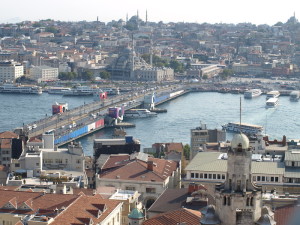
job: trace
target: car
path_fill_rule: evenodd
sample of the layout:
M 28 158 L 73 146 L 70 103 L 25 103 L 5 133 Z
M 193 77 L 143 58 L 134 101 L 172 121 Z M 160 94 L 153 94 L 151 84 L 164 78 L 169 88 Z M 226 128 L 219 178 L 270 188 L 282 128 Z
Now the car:
M 38 127 L 36 126 L 38 125 L 34 124 L 32 125 L 32 129 L 34 129 Z

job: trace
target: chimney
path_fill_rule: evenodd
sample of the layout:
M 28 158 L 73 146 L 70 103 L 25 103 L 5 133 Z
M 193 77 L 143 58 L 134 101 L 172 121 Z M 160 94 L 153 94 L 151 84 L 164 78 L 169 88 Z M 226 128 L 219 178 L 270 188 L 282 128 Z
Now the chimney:
M 194 192 L 198 190 L 198 185 L 194 183 L 190 183 L 188 187 L 188 194 L 192 194 Z
M 153 171 L 154 163 L 153 161 L 147 161 L 147 170 Z
M 282 145 L 285 146 L 286 146 L 287 142 L 286 140 L 286 136 L 284 135 L 283 134 L 283 138 Z

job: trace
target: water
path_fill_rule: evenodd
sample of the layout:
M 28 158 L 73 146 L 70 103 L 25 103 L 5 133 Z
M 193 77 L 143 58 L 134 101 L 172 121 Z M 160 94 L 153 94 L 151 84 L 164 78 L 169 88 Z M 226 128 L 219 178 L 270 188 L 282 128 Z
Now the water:
M 154 143 L 159 142 L 182 142 L 183 144 L 190 143 L 190 129 L 194 128 L 200 125 L 200 121 L 208 126 L 209 129 L 220 128 L 222 124 L 239 121 L 239 103 L 241 95 L 214 93 L 192 93 L 185 95 L 159 106 L 161 108 L 166 108 L 169 112 L 160 114 L 157 117 L 126 120 L 129 122 L 135 123 L 137 127 L 126 129 L 127 134 L 132 136 L 140 140 L 142 144 L 142 148 L 149 147 Z M 265 96 L 260 96 L 249 100 L 242 98 L 242 122 L 261 125 L 265 128 L 265 132 L 269 135 L 271 139 L 281 139 L 284 134 L 290 139 L 296 138 L 300 138 L 300 121 L 297 117 L 300 111 L 300 102 L 290 102 L 288 96 L 281 96 L 279 99 L 279 104 L 276 109 L 265 109 Z M 0 124 L 0 131 L 9 130 L 22 125 L 45 117 L 45 114 L 51 115 L 51 105 L 56 102 L 67 102 L 70 109 L 93 101 L 93 97 L 66 97 L 44 93 L 40 96 L 26 95 L 14 95 L 0 94 L 0 100 L 2 104 L 0 112 L 1 119 Z M 80 139 L 81 142 L 87 155 L 92 155 L 93 147 L 93 140 L 96 138 L 110 138 L 114 129 L 106 128 L 86 137 Z

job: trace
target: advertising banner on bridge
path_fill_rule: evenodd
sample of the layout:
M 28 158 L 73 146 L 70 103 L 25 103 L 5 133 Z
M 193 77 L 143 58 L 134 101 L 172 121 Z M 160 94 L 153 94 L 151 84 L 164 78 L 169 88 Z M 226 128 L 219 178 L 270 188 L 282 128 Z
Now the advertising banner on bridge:
M 108 99 L 107 98 L 107 92 L 102 92 L 99 94 L 100 100 Z

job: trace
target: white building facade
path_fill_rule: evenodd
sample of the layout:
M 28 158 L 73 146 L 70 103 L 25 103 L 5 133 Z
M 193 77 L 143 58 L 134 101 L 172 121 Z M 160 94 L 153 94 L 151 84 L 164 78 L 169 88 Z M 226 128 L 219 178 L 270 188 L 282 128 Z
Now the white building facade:
M 49 81 L 53 81 L 58 80 L 58 68 L 54 68 L 46 66 L 38 66 L 30 69 L 30 76 L 35 80 L 39 82 Z
M 0 62 L 0 82 L 12 82 L 16 80 L 18 78 L 24 75 L 24 69 L 22 64 L 11 61 L 7 61 L 3 62 Z

